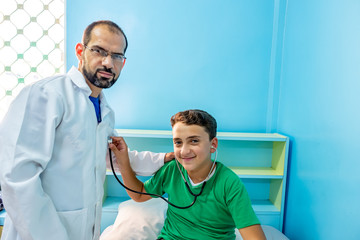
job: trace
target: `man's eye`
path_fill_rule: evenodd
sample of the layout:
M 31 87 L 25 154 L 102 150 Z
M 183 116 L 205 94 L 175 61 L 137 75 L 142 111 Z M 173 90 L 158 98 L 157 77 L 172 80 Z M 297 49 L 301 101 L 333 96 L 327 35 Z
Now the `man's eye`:
M 94 48 L 92 50 L 96 53 L 102 53 L 102 50 Z
M 114 59 L 121 60 L 123 59 L 123 56 L 119 54 L 112 54 L 112 56 Z

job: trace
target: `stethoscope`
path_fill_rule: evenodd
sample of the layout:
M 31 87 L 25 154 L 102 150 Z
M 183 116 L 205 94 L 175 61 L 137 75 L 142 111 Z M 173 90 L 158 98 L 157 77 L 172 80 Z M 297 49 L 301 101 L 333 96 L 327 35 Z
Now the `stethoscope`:
M 197 199 L 202 193 L 207 182 L 208 181 L 213 170 L 214 169 L 217 158 L 217 149 L 213 147 L 211 147 L 215 149 L 215 158 L 211 168 L 208 175 L 204 181 L 203 182 L 200 192 L 197 194 L 193 193 L 190 187 L 188 182 L 182 172 L 179 165 L 178 160 L 175 159 L 178 169 L 181 174 L 181 175 L 190 194 L 194 196 L 194 200 L 193 201 L 190 205 L 186 206 L 178 206 L 172 203 L 162 196 L 157 194 L 149 193 L 138 192 L 138 191 L 131 189 L 124 185 L 119 179 L 116 174 L 113 166 L 111 149 L 109 147 L 109 153 L 110 163 L 113 174 L 116 179 L 120 184 L 122 186 L 126 189 L 132 192 L 139 194 L 149 195 L 154 197 L 158 197 L 162 199 L 170 205 L 176 208 L 181 209 L 185 209 L 189 208 L 194 205 Z

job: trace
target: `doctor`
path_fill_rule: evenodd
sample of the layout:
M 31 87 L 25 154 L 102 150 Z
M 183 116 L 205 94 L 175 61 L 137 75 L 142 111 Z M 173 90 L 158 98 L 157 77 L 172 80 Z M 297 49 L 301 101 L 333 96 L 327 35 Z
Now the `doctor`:
M 100 21 L 90 24 L 85 30 L 82 43 L 76 45 L 76 55 L 79 61 L 78 68 L 72 67 L 67 74 L 44 79 L 24 88 L 12 104 L 0 127 L 0 182 L 7 214 L 1 240 L 90 240 L 99 238 L 103 191 L 103 184 L 106 172 L 107 138 L 113 135 L 114 113 L 106 101 L 102 89 L 111 87 L 117 80 L 125 63 L 125 54 L 127 46 L 127 39 L 121 28 L 111 21 Z M 147 152 L 130 152 L 130 156 L 138 174 L 154 172 L 168 160 L 172 158 L 171 154 L 155 154 Z

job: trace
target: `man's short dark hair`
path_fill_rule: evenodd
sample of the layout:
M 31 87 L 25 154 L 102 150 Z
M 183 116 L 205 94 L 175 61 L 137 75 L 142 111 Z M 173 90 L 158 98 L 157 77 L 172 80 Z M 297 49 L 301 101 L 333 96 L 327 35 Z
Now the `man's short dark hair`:
M 107 20 L 102 20 L 100 21 L 96 21 L 87 26 L 87 27 L 84 32 L 83 39 L 83 44 L 86 45 L 90 42 L 91 38 L 91 34 L 93 29 L 97 26 L 102 25 L 106 25 L 111 32 L 116 33 L 120 33 L 124 36 L 125 40 L 125 44 L 124 53 L 124 55 L 127 49 L 128 45 L 128 43 L 127 38 L 123 30 L 115 23 L 111 21 Z

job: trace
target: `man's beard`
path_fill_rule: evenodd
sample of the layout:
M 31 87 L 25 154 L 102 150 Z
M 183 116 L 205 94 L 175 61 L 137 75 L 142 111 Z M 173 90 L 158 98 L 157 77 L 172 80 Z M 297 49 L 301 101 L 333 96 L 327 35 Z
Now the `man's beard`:
M 83 74 L 84 74 L 86 79 L 91 82 L 94 86 L 101 88 L 110 88 L 117 80 L 119 76 L 116 79 L 114 74 L 111 69 L 108 69 L 104 67 L 103 69 L 97 69 L 95 73 L 93 75 L 89 72 L 86 69 L 84 65 L 83 67 Z M 112 80 L 110 80 L 107 78 L 98 78 L 96 73 L 100 71 L 104 71 L 113 74 L 113 76 Z

